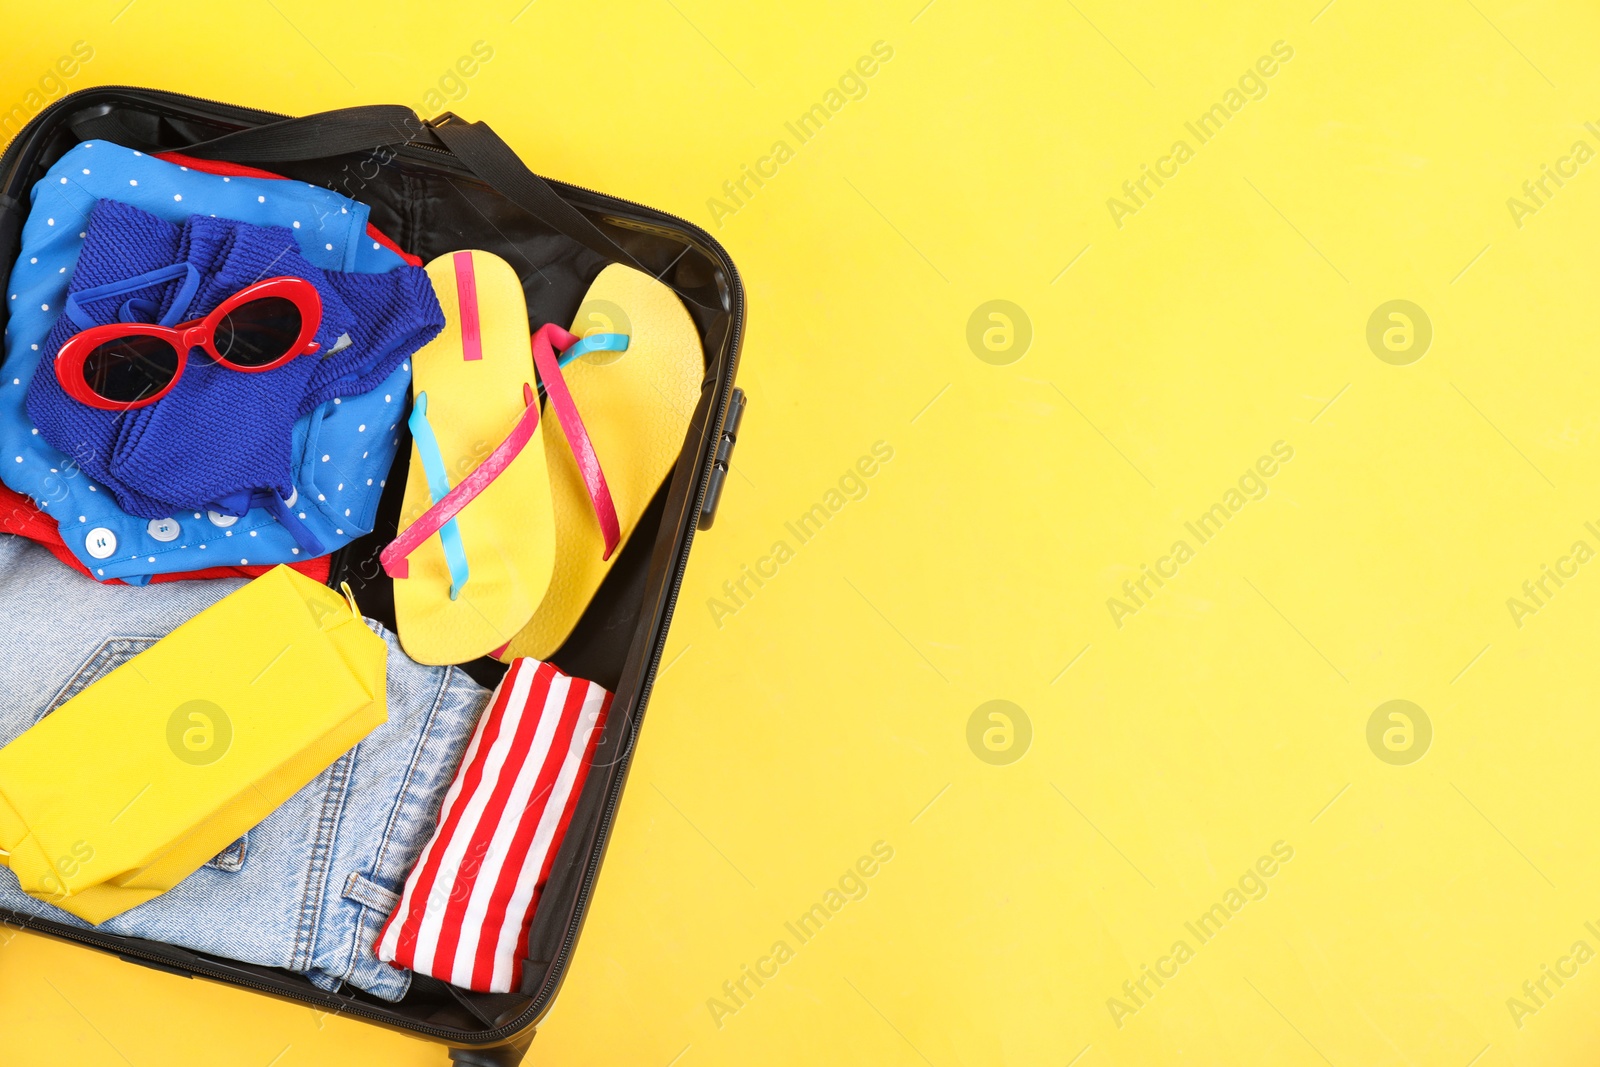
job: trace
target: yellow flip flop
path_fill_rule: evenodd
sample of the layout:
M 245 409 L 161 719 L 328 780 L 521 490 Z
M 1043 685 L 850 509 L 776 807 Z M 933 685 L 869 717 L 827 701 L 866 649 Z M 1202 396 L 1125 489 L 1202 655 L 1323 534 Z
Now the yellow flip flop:
M 555 535 L 555 571 L 546 594 L 527 624 L 498 656 L 506 661 L 525 655 L 545 659 L 566 641 L 612 565 L 617 545 L 624 541 L 679 458 L 700 393 L 705 367 L 699 335 L 684 306 L 670 289 L 649 275 L 617 263 L 605 268 L 590 286 L 570 332 L 546 325 L 534 339 L 537 361 L 541 334 L 563 348 L 562 370 L 554 376 L 539 368 L 558 418 L 547 418 L 543 436 L 550 476 Z M 602 345 L 605 335 L 627 335 L 625 351 Z M 580 424 L 561 404 L 564 390 L 582 416 Z M 615 510 L 613 529 L 602 498 L 607 489 Z
M 412 451 L 398 537 L 379 556 L 385 570 L 393 579 L 398 638 L 409 657 L 429 665 L 461 664 L 499 650 L 525 625 L 547 592 L 556 551 L 546 448 L 537 438 L 541 411 L 532 389 L 525 298 L 516 272 L 503 260 L 483 251 L 459 251 L 439 257 L 425 267 L 447 318 L 444 330 L 413 357 Z

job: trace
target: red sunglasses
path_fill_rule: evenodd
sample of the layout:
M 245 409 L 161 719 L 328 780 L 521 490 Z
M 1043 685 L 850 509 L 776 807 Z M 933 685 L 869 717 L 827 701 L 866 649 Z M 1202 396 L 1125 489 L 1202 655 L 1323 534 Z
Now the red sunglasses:
M 321 346 L 311 340 L 319 328 L 322 308 L 317 290 L 309 281 L 294 277 L 277 277 L 258 282 L 230 296 L 203 319 L 168 327 L 153 324 L 117 323 L 84 329 L 67 340 L 55 360 L 55 373 L 65 391 L 78 402 L 103 410 L 137 409 L 159 401 L 176 386 L 184 371 L 191 348 L 201 347 L 216 363 L 242 373 L 268 372 L 301 355 L 316 353 Z

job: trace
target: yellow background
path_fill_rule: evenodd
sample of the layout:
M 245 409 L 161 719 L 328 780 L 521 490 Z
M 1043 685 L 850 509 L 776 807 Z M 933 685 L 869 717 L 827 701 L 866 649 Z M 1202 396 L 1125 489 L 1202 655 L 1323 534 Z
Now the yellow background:
M 1600 963 L 1586 962 L 1533 1013 L 1514 1018 L 1506 1003 L 1600 926 L 1595 627 L 1600 621 L 1600 564 L 1589 562 L 1519 627 L 1506 602 L 1600 523 L 1599 162 L 1589 162 L 1519 225 L 1506 203 L 1600 121 L 1593 9 L 1570 2 L 1304 0 L 1225 5 L 886 3 L 730 4 L 699 0 L 434 4 L 108 0 L 68 7 L 7 0 L 0 54 L 0 105 L 10 107 L 80 38 L 96 55 L 70 83 L 152 85 L 296 114 L 380 100 L 418 105 L 478 39 L 495 51 L 449 108 L 494 125 L 537 171 L 655 205 L 712 228 L 742 269 L 752 307 L 740 381 L 752 398 L 718 526 L 698 540 L 611 850 L 571 974 L 528 1059 L 533 1064 L 1439 1064 L 1448 1067 L 1593 1063 L 1600 1052 Z M 0 948 L 7 1059 L 72 1063 L 438 1064 L 442 1051 L 378 1029 L 22 935 Z M 894 856 L 733 1015 L 707 1006 L 880 840 Z M 1409 766 L 1384 763 L 1367 744 L 1368 717 L 1389 699 L 1414 701 L 1433 724 L 1431 748 Z M 1423 308 L 1434 336 L 1420 361 L 1391 366 L 1367 347 L 1368 316 L 1395 298 Z M 966 337 L 973 310 L 998 298 L 1024 309 L 1033 343 L 1014 363 L 980 361 Z M 1022 759 L 996 766 L 967 744 L 974 709 L 999 698 L 1023 708 L 1033 733 Z M 1207 545 L 1184 531 L 1279 440 L 1295 453 Z M 1280 40 L 1294 56 L 1203 146 L 1185 129 Z M 881 39 L 894 54 L 806 144 L 784 130 Z M 1186 930 L 1280 840 L 1294 853 L 1207 945 Z M 881 440 L 894 456 L 803 546 L 786 530 Z M 1182 537 L 1196 554 L 1119 629 L 1106 602 Z M 1119 229 L 1106 202 L 1183 138 L 1195 152 Z M 781 138 L 794 154 L 718 227 L 707 202 Z M 1183 939 L 1195 955 L 1120 1021 L 1106 1003 Z M 794 554 L 730 615 L 708 603 L 782 539 Z

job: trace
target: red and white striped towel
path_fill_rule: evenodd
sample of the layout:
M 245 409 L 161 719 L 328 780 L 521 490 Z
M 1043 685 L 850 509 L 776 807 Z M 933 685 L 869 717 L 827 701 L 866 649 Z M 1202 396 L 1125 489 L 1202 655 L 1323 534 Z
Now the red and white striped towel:
M 478 992 L 508 992 L 517 989 L 531 918 L 580 793 L 613 696 L 607 690 L 534 659 L 515 659 L 478 725 L 442 806 L 438 827 L 406 881 L 401 900 L 376 939 L 377 958 Z

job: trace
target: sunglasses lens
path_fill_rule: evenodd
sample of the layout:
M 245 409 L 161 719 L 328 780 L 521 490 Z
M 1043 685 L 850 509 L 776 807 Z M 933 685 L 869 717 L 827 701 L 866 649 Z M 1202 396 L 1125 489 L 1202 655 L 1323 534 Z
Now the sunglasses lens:
M 132 335 L 101 344 L 90 352 L 83 363 L 83 373 L 86 384 L 98 396 L 117 403 L 134 404 L 158 394 L 172 382 L 178 370 L 179 354 L 167 341 L 154 336 Z
M 266 366 L 289 354 L 301 332 L 303 321 L 299 310 L 293 302 L 279 297 L 266 297 L 250 301 L 232 310 L 222 319 L 215 332 L 215 347 L 223 359 L 237 366 L 248 368 Z

